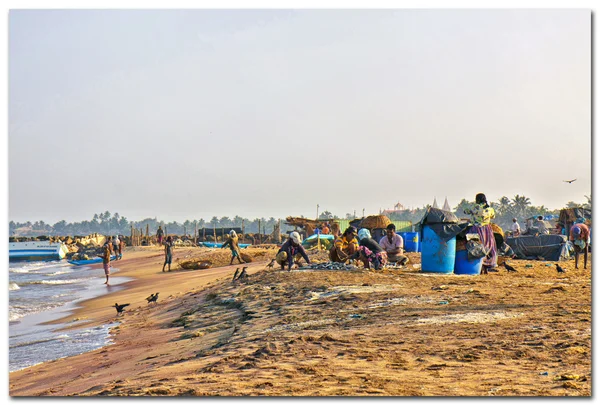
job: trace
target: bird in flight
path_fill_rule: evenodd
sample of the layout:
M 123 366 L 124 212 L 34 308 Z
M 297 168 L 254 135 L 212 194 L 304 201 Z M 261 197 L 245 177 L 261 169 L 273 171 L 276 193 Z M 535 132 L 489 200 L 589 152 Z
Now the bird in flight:
M 563 182 L 565 182 L 569 183 L 569 184 L 577 180 L 578 179 L 575 179 L 571 180 L 567 180 Z

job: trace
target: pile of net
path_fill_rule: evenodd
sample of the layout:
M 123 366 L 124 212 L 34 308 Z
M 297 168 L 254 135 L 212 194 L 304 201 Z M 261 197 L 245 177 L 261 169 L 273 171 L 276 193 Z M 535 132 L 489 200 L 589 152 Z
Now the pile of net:
M 231 252 L 229 248 L 223 249 L 200 249 L 192 255 L 194 256 L 179 260 L 176 260 L 180 268 L 185 269 L 203 269 L 221 267 L 230 265 L 231 259 Z M 249 263 L 257 261 L 268 261 L 275 258 L 277 250 L 268 248 L 257 248 L 250 246 L 242 251 L 240 256 L 244 262 Z M 234 258 L 234 264 L 239 264 L 238 260 Z

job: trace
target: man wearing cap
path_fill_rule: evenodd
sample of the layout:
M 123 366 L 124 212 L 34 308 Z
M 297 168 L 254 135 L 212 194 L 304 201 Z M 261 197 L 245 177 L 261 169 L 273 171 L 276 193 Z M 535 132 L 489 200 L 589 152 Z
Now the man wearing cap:
M 584 269 L 587 269 L 588 252 L 588 248 L 590 240 L 590 232 L 588 227 L 584 224 L 580 223 L 576 223 L 571 227 L 570 232 L 570 241 L 572 241 L 574 245 L 575 255 L 575 268 L 578 269 L 579 255 L 583 250 L 584 256 Z
M 520 234 L 520 226 L 518 222 L 517 218 L 514 218 L 512 219 L 513 223 L 511 226 L 512 236 L 515 237 L 519 236 Z
M 355 227 L 349 226 L 344 232 L 341 236 L 336 239 L 333 246 L 330 251 L 330 260 L 334 262 L 339 262 L 343 263 L 347 261 L 354 253 L 358 251 L 359 246 L 357 238 L 357 232 Z
M 286 262 L 288 263 L 289 267 L 288 271 L 291 271 L 293 265 L 295 258 L 297 262 L 302 258 L 306 259 L 307 264 L 310 264 L 310 260 L 304 248 L 301 244 L 301 240 L 300 236 L 298 232 L 292 232 L 290 236 L 286 242 L 282 245 L 278 252 L 276 256 L 276 262 L 281 266 L 281 270 L 284 270 Z
M 234 230 L 230 230 L 227 242 L 223 243 L 222 248 L 229 246 L 231 251 L 231 260 L 230 265 L 232 265 L 235 258 L 237 258 L 240 264 L 246 263 L 241 259 L 241 255 L 240 250 L 238 243 L 238 238 L 236 233 Z

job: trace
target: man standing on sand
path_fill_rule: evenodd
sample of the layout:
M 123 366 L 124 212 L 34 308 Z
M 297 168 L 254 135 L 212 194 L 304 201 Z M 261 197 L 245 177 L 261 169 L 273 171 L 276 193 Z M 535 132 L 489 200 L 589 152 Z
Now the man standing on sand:
M 403 240 L 401 236 L 396 233 L 396 228 L 394 224 L 389 224 L 386 229 L 386 235 L 381 238 L 379 244 L 387 253 L 387 258 L 389 262 L 398 263 L 403 266 L 407 264 L 409 260 L 408 257 L 403 255 Z
M 118 258 L 119 260 L 122 259 L 122 252 L 125 245 L 124 237 L 122 236 L 121 236 L 119 245 L 118 246 Z
M 165 261 L 163 265 L 162 271 L 165 272 L 165 267 L 168 263 L 168 271 L 170 272 L 171 270 L 172 254 L 174 246 L 174 243 L 171 236 L 168 236 L 164 244 L 165 248 Z
M 105 285 L 110 286 L 109 282 L 110 270 L 110 263 L 111 257 L 110 244 L 105 244 L 103 247 L 103 251 L 100 257 L 102 257 L 103 261 L 103 266 L 106 277 Z
M 231 260 L 230 265 L 232 265 L 236 256 L 240 264 L 244 264 L 245 263 L 241 258 L 240 248 L 239 247 L 237 234 L 234 230 L 230 230 L 227 242 L 223 243 L 222 248 L 229 246 L 231 251 Z
M 120 241 L 117 234 L 115 236 L 112 241 L 114 254 L 115 254 L 115 260 L 119 260 L 119 253 Z
M 590 233 L 589 229 L 586 224 L 580 223 L 575 223 L 570 230 L 570 241 L 574 243 L 575 257 L 575 268 L 578 269 L 579 259 L 579 255 L 582 251 L 584 254 L 584 269 L 587 269 L 588 252 L 588 248 L 590 241 Z
M 160 224 L 156 234 L 159 246 L 160 245 L 162 245 L 164 232 L 161 227 Z
M 107 238 L 105 244 L 104 243 L 103 247 L 108 247 L 110 255 L 112 256 L 113 252 L 112 236 L 107 236 Z

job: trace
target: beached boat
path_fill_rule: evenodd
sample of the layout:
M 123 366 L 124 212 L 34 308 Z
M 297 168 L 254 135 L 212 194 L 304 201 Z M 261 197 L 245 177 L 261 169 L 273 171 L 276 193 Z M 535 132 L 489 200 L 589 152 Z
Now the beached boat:
M 45 241 L 32 241 L 30 242 L 9 242 L 9 260 L 57 260 L 64 259 L 69 250 L 64 243 L 52 243 Z
M 85 260 L 68 260 L 68 263 L 78 266 L 95 264 L 98 263 L 102 263 L 103 259 L 100 257 L 96 257 L 96 258 Z M 116 256 L 111 256 L 111 261 L 114 261 L 116 258 Z
M 214 248 L 221 248 L 223 244 L 224 243 L 206 242 L 200 242 L 201 245 L 205 247 Z M 251 245 L 249 244 L 239 244 L 239 247 L 242 248 L 246 248 Z

